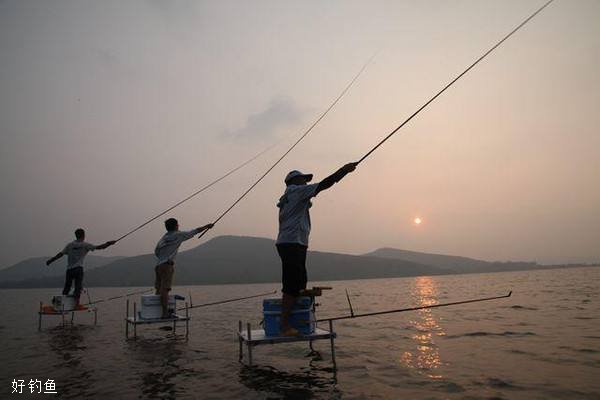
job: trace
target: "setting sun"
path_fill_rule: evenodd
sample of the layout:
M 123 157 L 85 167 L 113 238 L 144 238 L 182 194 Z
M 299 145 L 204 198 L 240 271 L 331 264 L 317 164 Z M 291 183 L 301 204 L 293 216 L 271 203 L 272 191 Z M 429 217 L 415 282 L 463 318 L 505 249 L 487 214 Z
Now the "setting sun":
M 415 217 L 414 220 L 414 224 L 416 225 L 420 225 L 422 223 L 422 219 L 419 217 Z

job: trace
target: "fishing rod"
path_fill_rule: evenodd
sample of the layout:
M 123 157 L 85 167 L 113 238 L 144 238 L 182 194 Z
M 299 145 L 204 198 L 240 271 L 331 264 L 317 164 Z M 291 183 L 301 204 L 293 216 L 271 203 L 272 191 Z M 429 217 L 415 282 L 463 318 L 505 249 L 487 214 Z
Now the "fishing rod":
M 167 213 L 213 186 L 252 162 L 280 143 L 278 142 L 263 150 L 241 164 L 232 169 L 225 174 L 204 186 L 180 201 L 174 204 L 165 210 L 154 216 L 145 222 L 121 236 L 114 242 L 118 242 L 149 224 Z
M 444 92 L 457 81 L 488 55 L 498 47 L 511 36 L 526 24 L 551 3 L 555 0 L 549 0 L 521 23 L 497 43 L 481 56 L 461 73 L 411 115 L 403 122 L 363 156 L 357 163 L 357 165 L 361 163 L 405 125 L 424 109 Z
M 345 291 L 347 300 L 349 305 L 350 312 L 351 317 L 354 317 L 354 312 L 352 304 L 350 300 L 349 294 L 347 288 Z
M 241 164 L 237 166 L 218 178 L 202 187 L 196 191 L 171 206 L 138 226 L 119 237 L 115 242 L 118 242 L 123 239 L 139 230 L 167 213 L 213 186 L 249 164 L 279 144 L 279 141 L 263 150 Z M 284 156 L 304 138 L 333 107 L 348 90 L 357 79 L 374 57 L 374 55 L 363 67 L 357 75 L 328 109 L 323 113 L 300 139 L 288 150 Z M 217 220 L 219 220 L 235 206 L 237 202 L 221 216 Z M 237 201 L 239 202 L 247 193 L 246 193 Z M 275 165 L 281 161 L 280 158 Z M 253 188 L 252 186 L 248 192 Z
M 275 291 L 263 293 L 255 295 L 243 297 L 224 300 L 215 302 L 199 304 L 200 305 L 192 305 L 186 308 L 189 309 L 198 308 L 228 303 L 238 301 L 254 298 L 261 297 L 277 293 L 276 289 Z M 176 311 L 184 310 L 186 309 L 185 307 L 184 308 L 180 308 Z
M 318 322 L 333 321 L 356 318 L 388 314 L 397 313 L 427 309 L 443 307 L 464 304 L 487 301 L 511 297 L 512 293 L 512 290 L 506 295 L 492 297 L 459 301 L 455 302 L 423 306 L 408 308 L 390 310 L 375 312 L 359 314 L 354 314 L 353 312 L 349 315 L 337 317 L 320 319 L 316 321 Z
M 213 222 L 213 226 L 217 223 L 227 214 L 244 198 L 292 151 L 334 107 L 359 78 L 367 67 L 372 61 L 376 54 L 373 54 L 362 67 L 349 83 L 338 96 L 329 106 L 309 127 L 283 154 L 276 162 L 272 165 L 236 200 Z M 197 237 L 200 238 L 206 234 L 209 230 L 205 230 Z
M 108 298 L 95 301 L 90 301 L 86 304 L 84 305 L 89 305 L 96 304 L 104 302 L 106 302 L 126 297 L 132 296 L 138 294 L 142 294 L 150 292 L 156 290 L 154 289 L 144 289 L 146 290 L 133 292 L 118 296 L 116 296 Z M 89 300 L 89 296 L 88 299 Z

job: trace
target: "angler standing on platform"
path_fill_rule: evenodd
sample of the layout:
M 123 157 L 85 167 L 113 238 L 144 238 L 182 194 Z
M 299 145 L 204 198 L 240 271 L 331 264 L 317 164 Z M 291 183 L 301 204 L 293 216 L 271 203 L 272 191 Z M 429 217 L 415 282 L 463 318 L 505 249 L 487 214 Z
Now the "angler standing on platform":
M 289 325 L 289 317 L 297 298 L 306 287 L 307 282 L 306 259 L 308 241 L 311 225 L 309 209 L 312 205 L 311 198 L 317 196 L 318 193 L 331 187 L 349 173 L 355 170 L 357 163 L 348 163 L 337 171 L 320 182 L 308 185 L 312 178 L 313 174 L 304 174 L 296 170 L 289 172 L 285 178 L 286 190 L 277 205 L 279 209 L 279 232 L 276 244 L 277 250 L 282 261 L 282 279 L 283 287 L 281 323 L 281 332 L 283 336 L 296 336 L 300 333 Z
M 98 246 L 85 242 L 85 231 L 80 228 L 75 231 L 76 240 L 66 245 L 64 249 L 52 258 L 46 261 L 47 266 L 67 254 L 68 260 L 65 283 L 63 291 L 63 295 L 68 295 L 74 280 L 74 295 L 77 309 L 80 304 L 79 302 L 82 289 L 83 273 L 83 262 L 86 256 L 89 251 L 100 250 L 105 249 L 116 243 L 116 241 L 110 241 Z
M 175 258 L 181 243 L 192 238 L 197 234 L 212 228 L 214 224 L 210 224 L 188 231 L 179 231 L 178 221 L 174 218 L 170 218 L 165 221 L 165 227 L 167 231 L 159 241 L 155 248 L 155 255 L 157 258 L 157 264 L 155 267 L 155 281 L 156 295 L 161 295 L 162 318 L 169 318 L 168 305 L 168 296 L 171 288 L 174 272 Z

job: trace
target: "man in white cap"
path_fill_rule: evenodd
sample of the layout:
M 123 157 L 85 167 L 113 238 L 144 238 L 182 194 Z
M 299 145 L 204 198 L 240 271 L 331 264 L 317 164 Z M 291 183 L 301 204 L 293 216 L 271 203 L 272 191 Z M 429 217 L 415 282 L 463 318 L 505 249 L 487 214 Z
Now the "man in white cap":
M 308 184 L 313 178 L 313 174 L 304 174 L 296 170 L 289 172 L 285 178 L 286 188 L 277 205 L 279 209 L 279 232 L 276 244 L 277 250 L 282 262 L 282 280 L 283 286 L 281 324 L 281 335 L 286 336 L 296 336 L 300 333 L 289 325 L 289 317 L 297 298 L 306 287 L 307 282 L 306 263 L 306 257 L 308 245 L 308 241 L 311 225 L 309 209 L 312 205 L 311 198 L 317 196 L 318 193 L 331 187 L 349 173 L 355 170 L 358 163 L 348 163 L 334 173 L 318 183 Z

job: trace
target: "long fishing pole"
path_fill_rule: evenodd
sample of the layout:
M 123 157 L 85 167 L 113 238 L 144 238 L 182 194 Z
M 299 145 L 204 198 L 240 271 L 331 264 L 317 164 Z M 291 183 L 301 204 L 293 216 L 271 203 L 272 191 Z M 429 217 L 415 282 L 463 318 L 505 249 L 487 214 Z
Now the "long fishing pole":
M 167 213 L 213 186 L 252 162 L 274 147 L 278 145 L 279 141 L 263 150 L 244 162 L 213 181 L 202 187 L 188 196 L 136 227 L 119 237 L 115 242 L 118 242 L 123 239 L 139 230 Z M 347 91 L 357 79 L 373 58 L 373 56 L 363 67 L 359 73 L 345 89 L 342 93 L 334 102 L 315 122 L 303 136 L 303 137 L 296 142 L 284 156 L 303 139 L 331 109 Z M 235 204 L 216 220 L 219 220 L 236 205 Z M 237 201 L 239 202 L 247 193 L 246 193 Z M 280 158 L 275 165 L 281 161 Z M 248 192 L 253 188 L 252 186 Z
M 89 305 L 96 304 L 104 302 L 106 302 L 118 299 L 125 297 L 133 296 L 133 295 L 146 293 L 156 290 L 154 289 L 145 289 L 145 290 L 133 292 L 122 295 L 112 297 L 95 301 L 91 302 L 91 301 L 84 305 Z
M 551 3 L 555 0 L 549 0 L 541 7 L 522 22 L 515 28 L 497 43 L 481 56 L 467 68 L 449 83 L 403 122 L 363 156 L 356 164 L 359 164 L 372 154 L 372 153 L 390 138 L 399 130 L 418 114 L 438 97 L 482 60 L 522 27 L 527 23 Z
M 180 201 L 179 201 L 163 211 L 121 236 L 115 241 L 117 242 L 123 239 L 144 227 L 167 213 L 213 186 L 234 173 L 252 162 L 268 151 L 279 143 L 275 143 L 255 155 L 241 164 L 232 169 L 225 174 L 211 182 L 207 184 L 201 188 Z
M 390 310 L 375 312 L 359 314 L 355 314 L 337 317 L 320 319 L 316 321 L 318 322 L 333 321 L 356 318 L 388 314 L 405 312 L 450 306 L 464 304 L 487 301 L 511 297 L 512 291 L 508 291 L 510 292 L 506 295 L 492 297 L 468 300 L 447 303 L 416 307 L 399 309 Z
M 217 223 L 227 214 L 244 198 L 291 152 L 335 106 L 358 79 L 366 68 L 372 61 L 376 54 L 373 54 L 367 61 L 349 83 L 338 96 L 329 106 L 309 127 L 283 154 L 275 163 L 271 166 L 238 198 L 213 222 L 213 226 Z M 205 230 L 197 237 L 200 238 L 206 234 L 209 230 Z
M 271 291 L 273 292 L 268 292 L 250 296 L 243 297 L 224 300 L 215 302 L 199 304 L 200 305 L 194 305 L 187 308 L 190 309 L 205 307 L 209 306 L 223 304 L 238 301 L 254 298 L 261 297 L 277 293 L 277 291 Z M 185 307 L 183 308 L 179 308 L 178 311 L 187 309 Z

